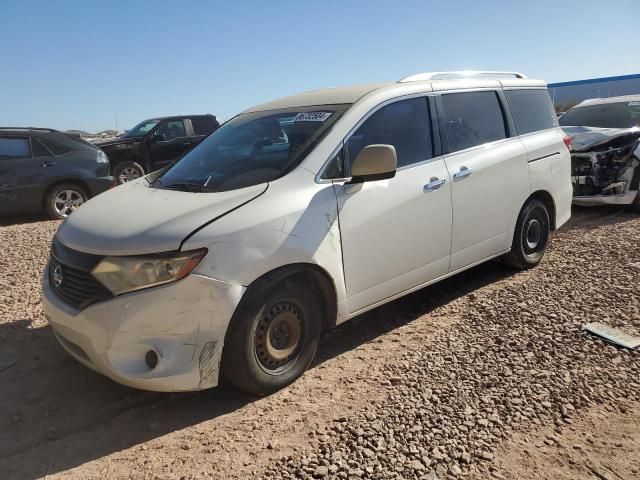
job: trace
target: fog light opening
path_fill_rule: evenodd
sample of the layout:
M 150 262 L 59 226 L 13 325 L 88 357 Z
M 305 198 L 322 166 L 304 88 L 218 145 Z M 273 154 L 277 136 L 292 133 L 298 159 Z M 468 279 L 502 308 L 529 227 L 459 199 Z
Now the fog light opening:
M 157 365 L 159 360 L 158 355 L 154 350 L 149 350 L 145 355 L 145 360 L 146 364 L 150 369 L 154 369 Z

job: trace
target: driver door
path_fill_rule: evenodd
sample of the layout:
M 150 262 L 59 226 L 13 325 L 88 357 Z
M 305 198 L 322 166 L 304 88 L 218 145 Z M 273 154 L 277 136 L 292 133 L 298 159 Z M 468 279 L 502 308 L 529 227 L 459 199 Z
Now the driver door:
M 184 119 L 169 119 L 161 122 L 154 131 L 150 139 L 150 162 L 151 166 L 150 171 L 154 171 L 162 168 L 177 159 L 189 150 L 193 144 L 192 139 L 187 136 Z
M 430 115 L 426 96 L 398 101 L 384 106 L 371 115 L 345 142 L 345 155 L 353 160 L 364 146 L 375 144 L 389 144 L 395 147 L 399 165 L 394 178 L 356 183 L 335 183 L 343 252 L 343 261 L 349 312 L 354 313 L 378 302 L 447 274 L 449 266 L 452 218 L 450 178 L 443 158 L 434 156 Z

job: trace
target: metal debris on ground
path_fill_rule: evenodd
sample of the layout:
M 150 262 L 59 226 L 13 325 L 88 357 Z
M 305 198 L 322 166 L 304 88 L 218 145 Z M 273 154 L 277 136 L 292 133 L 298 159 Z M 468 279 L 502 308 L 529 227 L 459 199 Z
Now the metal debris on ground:
M 588 331 L 609 341 L 625 348 L 634 349 L 640 346 L 640 337 L 631 335 L 621 330 L 599 322 L 593 322 L 584 326 L 583 329 Z

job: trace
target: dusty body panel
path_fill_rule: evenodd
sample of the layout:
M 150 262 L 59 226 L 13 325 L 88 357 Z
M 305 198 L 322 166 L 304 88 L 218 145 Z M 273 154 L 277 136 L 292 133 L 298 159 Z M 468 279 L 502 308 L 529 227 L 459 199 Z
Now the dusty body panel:
M 194 193 L 155 189 L 151 189 L 145 179 L 139 179 L 106 192 L 99 202 L 90 201 L 62 224 L 57 233 L 57 237 L 64 245 L 75 250 L 88 253 L 118 255 L 138 255 L 179 249 L 181 240 L 196 227 L 258 196 L 266 190 L 266 185 L 259 185 L 239 190 L 201 195 Z M 131 200 L 135 196 L 136 219 L 132 219 L 130 213 L 132 208 Z M 100 221 L 91 221 L 99 217 Z
M 571 172 L 574 196 L 573 203 L 584 206 L 613 204 L 620 205 L 629 205 L 635 202 L 638 194 L 640 177 L 640 129 L 609 129 L 589 127 L 565 127 L 564 131 L 572 137 L 573 141 L 572 163 Z
M 338 303 L 346 298 L 342 265 L 342 251 L 336 199 L 333 184 L 314 184 L 312 173 L 300 168 L 289 175 L 271 183 L 267 191 L 253 202 L 252 209 L 239 209 L 202 229 L 186 241 L 183 247 L 188 250 L 205 247 L 209 249 L 212 261 L 204 262 L 195 269 L 196 273 L 228 282 L 247 286 L 266 273 L 284 265 L 302 263 L 315 265 L 327 272 L 334 284 Z M 290 195 L 293 184 L 298 185 L 295 196 Z M 338 311 L 337 323 L 347 318 Z

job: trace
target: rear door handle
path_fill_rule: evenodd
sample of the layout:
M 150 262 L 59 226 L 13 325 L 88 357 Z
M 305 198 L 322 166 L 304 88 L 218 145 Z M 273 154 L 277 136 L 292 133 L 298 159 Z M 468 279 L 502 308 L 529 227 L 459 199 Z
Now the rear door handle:
M 56 165 L 56 162 L 51 160 L 46 160 L 40 165 L 43 167 L 52 167 Z
M 465 166 L 461 166 L 459 171 L 455 173 L 454 172 L 453 179 L 456 180 L 463 179 L 467 177 L 473 173 L 472 169 Z
M 430 192 L 438 189 L 447 182 L 446 178 L 431 177 L 430 182 L 424 185 L 423 191 L 426 192 Z
M 5 189 L 9 188 L 10 185 L 6 184 L 0 184 L 0 189 Z

